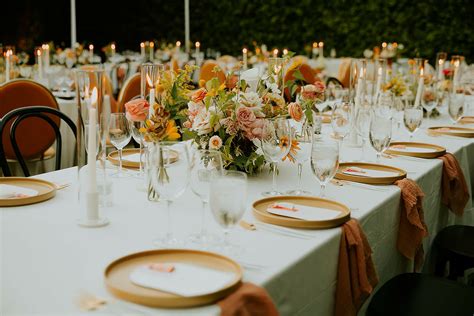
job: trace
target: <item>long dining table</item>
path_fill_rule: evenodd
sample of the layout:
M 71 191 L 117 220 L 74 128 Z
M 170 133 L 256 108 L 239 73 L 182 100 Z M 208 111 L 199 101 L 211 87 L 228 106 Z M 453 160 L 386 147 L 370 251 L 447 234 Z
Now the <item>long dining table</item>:
M 82 228 L 75 223 L 80 214 L 77 207 L 77 168 L 70 168 L 35 176 L 58 184 L 71 183 L 69 187 L 59 190 L 53 199 L 33 205 L 0 209 L 0 315 L 64 315 L 87 314 L 78 308 L 77 301 L 83 292 L 105 298 L 109 303 L 93 314 L 128 315 L 218 315 L 220 311 L 217 304 L 187 309 L 161 309 L 144 307 L 116 299 L 107 291 L 104 282 L 104 268 L 114 260 L 132 253 L 156 248 L 151 241 L 166 228 L 165 204 L 147 201 L 145 192 L 139 190 L 143 180 L 132 176 L 113 180 L 113 205 L 102 210 L 111 223 L 103 228 Z M 241 247 L 242 251 L 234 258 L 244 268 L 244 280 L 265 287 L 282 315 L 333 315 L 341 228 L 305 231 L 305 238 L 294 237 L 275 231 L 260 230 L 248 231 L 237 225 L 231 232 L 231 241 Z M 413 271 L 413 263 L 404 258 L 397 250 L 396 245 L 400 212 L 400 189 L 394 185 L 380 186 L 349 184 L 341 186 L 329 185 L 326 192 L 327 198 L 346 204 L 351 209 L 351 216 L 359 221 L 373 250 L 373 258 L 380 281 L 378 286 L 397 274 Z M 463 223 L 474 226 L 474 211 L 471 198 L 462 217 L 455 217 L 441 202 L 442 160 L 430 159 L 396 157 L 382 159 L 382 163 L 407 170 L 408 177 L 416 181 L 426 195 L 423 202 L 425 220 L 430 234 L 424 240 L 425 260 L 423 271 L 432 272 L 433 258 L 430 249 L 436 233 L 447 225 Z M 430 136 L 426 131 L 427 125 L 445 125 L 450 123 L 446 116 L 425 121 L 421 129 L 416 132 L 414 140 L 443 146 L 457 157 L 463 171 L 471 193 L 474 187 L 474 139 L 448 136 Z M 198 230 L 201 204 L 199 198 L 188 188 L 184 195 L 172 204 L 172 231 L 181 241 Z M 271 184 L 271 174 L 265 171 L 258 176 L 249 178 L 248 207 L 243 219 L 256 223 L 251 206 Z M 297 166 L 285 161 L 279 165 L 278 188 L 283 191 L 295 188 L 297 181 Z M 303 187 L 318 196 L 319 186 L 307 162 L 303 172 Z M 341 161 L 360 160 L 362 150 L 343 143 Z M 208 210 L 206 223 L 209 231 L 217 235 L 223 234 Z M 408 135 L 402 125 L 395 135 L 394 140 L 408 140 Z M 331 129 L 329 124 L 323 130 L 323 137 L 329 137 Z M 371 149 L 367 152 L 370 160 L 375 161 L 375 152 Z

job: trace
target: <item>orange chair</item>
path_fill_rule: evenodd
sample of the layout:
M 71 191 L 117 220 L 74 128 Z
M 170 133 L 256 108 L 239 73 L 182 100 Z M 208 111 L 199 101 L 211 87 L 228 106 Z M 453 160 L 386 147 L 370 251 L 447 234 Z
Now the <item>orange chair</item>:
M 217 73 L 213 71 L 216 66 L 218 66 L 217 62 L 212 60 L 208 60 L 201 66 L 199 78 L 200 83 L 202 79 L 205 83 L 213 78 L 217 77 L 219 81 L 221 84 L 225 82 L 226 81 L 226 77 L 225 73 L 221 70 L 217 72 Z
M 291 80 L 295 80 L 296 79 L 294 75 L 295 71 L 298 69 L 304 79 L 304 82 L 299 82 L 299 80 L 296 80 L 296 84 L 298 85 L 298 89 L 295 91 L 299 92 L 301 85 L 306 84 L 311 84 L 315 82 L 316 78 L 315 74 L 312 68 L 307 64 L 303 63 L 304 64 L 295 64 L 291 67 L 289 68 L 284 77 L 284 82 L 287 82 Z M 292 97 L 288 88 L 285 88 L 285 95 L 288 101 L 292 99 Z
M 53 108 L 58 110 L 59 108 L 57 101 L 50 91 L 44 86 L 36 82 L 24 79 L 18 79 L 7 82 L 0 87 L 0 118 L 3 118 L 8 112 L 19 108 L 39 105 Z M 23 157 L 28 160 L 50 158 L 55 155 L 55 151 L 51 146 L 54 142 L 56 137 L 55 133 L 51 128 L 47 122 L 37 118 L 26 118 L 20 125 L 21 128 L 17 131 L 16 136 L 20 151 Z M 10 133 L 5 133 L 1 135 L 4 146 L 6 158 L 10 160 L 16 160 L 16 156 L 14 152 L 8 134 Z M 60 125 L 60 118 L 54 116 L 50 116 L 51 120 L 55 122 L 59 128 Z M 6 125 L 6 128 L 9 132 L 11 122 Z
M 136 96 L 141 94 L 141 77 L 140 73 L 136 73 L 126 80 L 119 94 L 118 99 L 118 112 L 124 112 L 124 107 L 125 103 L 129 101 Z
M 349 88 L 350 84 L 351 59 L 349 58 L 344 58 L 341 62 L 339 66 L 337 78 L 344 88 Z

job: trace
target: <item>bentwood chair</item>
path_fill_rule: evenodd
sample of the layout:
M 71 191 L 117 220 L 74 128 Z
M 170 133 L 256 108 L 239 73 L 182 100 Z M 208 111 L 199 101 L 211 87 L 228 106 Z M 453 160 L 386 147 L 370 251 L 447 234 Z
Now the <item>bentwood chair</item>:
M 141 91 L 141 77 L 140 73 L 136 73 L 126 80 L 121 89 L 118 98 L 118 112 L 124 112 L 124 107 L 125 103 L 126 103 L 135 97 L 140 95 Z
M 298 93 L 301 87 L 307 84 L 313 84 L 316 80 L 316 76 L 314 71 L 309 65 L 305 63 L 301 64 L 295 62 L 287 71 L 284 77 L 284 82 L 293 81 L 298 87 L 296 91 Z M 294 99 L 295 95 L 291 94 L 288 88 L 285 88 L 285 96 L 288 101 Z M 295 74 L 299 71 L 299 75 Z
M 46 87 L 34 81 L 25 79 L 17 79 L 8 82 L 0 86 L 0 119 L 11 111 L 19 108 L 28 107 L 39 105 L 55 109 L 59 109 L 56 99 Z M 37 164 L 55 156 L 55 152 L 52 146 L 55 140 L 54 133 L 47 129 L 47 124 L 34 118 L 30 118 L 22 123 L 22 129 L 18 131 L 16 137 L 18 143 L 21 144 L 21 150 L 23 158 L 29 162 Z M 7 134 L 3 132 L 0 136 L 2 140 L 4 148 L 4 158 L 10 162 L 16 162 L 16 156 L 9 138 Z M 11 123 L 9 123 L 4 127 L 9 131 Z M 59 124 L 60 120 L 55 118 L 55 122 Z
M 474 310 L 474 288 L 451 280 L 429 275 L 414 273 L 407 273 L 396 276 L 385 283 L 373 296 L 371 301 L 368 306 L 366 316 L 397 316 L 401 315 L 408 316 L 425 316 L 464 315 L 469 316 L 473 314 Z
M 102 83 L 104 87 L 105 94 L 109 96 L 110 100 L 111 112 L 113 113 L 117 112 L 118 106 L 117 100 L 114 96 L 114 90 L 113 86 L 112 81 L 109 75 L 105 74 L 104 75 L 102 81 Z M 95 70 L 100 69 L 98 66 L 92 65 L 85 65 L 81 67 L 81 70 Z M 93 78 L 91 75 L 91 79 Z
M 225 74 L 222 70 L 218 70 L 217 72 L 214 71 L 215 67 L 218 67 L 218 63 L 216 61 L 212 60 L 207 60 L 201 67 L 199 77 L 199 82 L 205 83 L 210 80 L 216 77 L 217 77 L 219 81 L 222 85 L 226 80 L 226 76 Z
M 52 135 L 56 141 L 56 158 L 55 167 L 58 171 L 61 167 L 62 139 L 60 131 L 60 120 L 65 121 L 71 129 L 75 137 L 77 136 L 75 123 L 67 116 L 55 108 L 44 106 L 29 106 L 15 109 L 4 115 L 0 121 L 0 133 L 3 137 L 0 140 L 0 163 L 4 176 L 12 176 L 6 158 L 6 144 L 3 139 L 8 139 L 8 144 L 11 148 L 22 169 L 25 176 L 31 176 L 25 160 L 25 152 L 29 153 L 36 143 L 35 140 L 40 139 L 42 135 Z M 26 138 L 22 137 L 27 129 L 39 137 L 32 136 L 31 141 L 24 142 Z M 37 128 L 41 125 L 41 129 Z
M 349 88 L 350 82 L 351 61 L 351 59 L 349 58 L 343 58 L 339 66 L 337 78 L 344 88 Z

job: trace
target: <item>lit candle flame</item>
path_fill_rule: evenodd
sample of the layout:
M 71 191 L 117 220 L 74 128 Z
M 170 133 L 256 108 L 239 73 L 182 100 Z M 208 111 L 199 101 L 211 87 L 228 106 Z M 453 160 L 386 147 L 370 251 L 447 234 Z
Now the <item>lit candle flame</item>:
M 288 54 L 288 49 L 285 48 L 283 51 L 283 54 L 286 55 Z
M 141 42 L 140 45 L 141 48 L 144 48 L 145 47 L 145 43 L 143 42 Z
M 424 71 L 423 66 L 420 70 L 420 77 L 423 77 Z
M 146 74 L 146 79 L 147 83 L 151 89 L 152 87 L 153 89 L 153 84 L 151 79 L 148 74 Z
M 195 47 L 198 48 L 200 47 L 200 42 L 198 41 L 195 43 Z
M 114 50 L 115 50 L 116 47 L 115 44 L 111 44 L 111 49 Z
M 320 41 L 322 42 L 319 42 L 318 46 L 321 47 L 325 46 L 324 45 L 324 42 Z
M 177 47 L 180 47 L 181 46 L 181 42 L 179 41 L 177 41 L 176 44 Z
M 243 48 L 242 50 L 243 54 L 246 54 L 248 50 L 246 49 L 248 48 Z
M 154 43 L 152 40 L 150 43 L 150 47 L 153 48 L 154 47 Z
M 42 53 L 40 49 L 37 49 L 37 56 L 41 56 Z M 9 49 L 7 52 L 7 56 L 10 56 L 11 55 L 11 51 Z
M 94 48 L 93 44 L 90 44 L 89 47 L 90 51 L 91 50 Z
M 98 92 L 97 87 L 95 87 L 92 89 L 91 98 L 91 107 L 96 108 L 97 104 L 98 96 Z
M 317 48 L 318 47 L 318 43 L 317 42 L 313 42 L 313 48 Z

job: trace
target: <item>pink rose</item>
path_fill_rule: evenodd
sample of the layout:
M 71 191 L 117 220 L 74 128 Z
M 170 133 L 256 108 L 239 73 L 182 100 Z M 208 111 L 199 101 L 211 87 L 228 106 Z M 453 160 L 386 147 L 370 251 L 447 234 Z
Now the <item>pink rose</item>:
M 197 103 L 203 100 L 207 94 L 207 91 L 203 88 L 200 89 L 194 92 L 191 98 L 193 102 Z
M 126 115 L 127 119 L 128 119 L 135 122 L 144 121 L 146 120 L 149 110 L 149 105 L 147 101 L 143 99 L 137 99 L 129 101 L 125 105 Z
M 243 128 L 245 136 L 246 137 L 250 140 L 257 138 L 257 139 L 262 137 L 264 124 L 264 119 L 256 119 L 256 120 L 244 129 Z
M 302 108 L 298 103 L 294 102 L 293 102 L 288 105 L 288 113 L 290 114 L 291 118 L 298 122 L 301 121 L 301 120 L 303 116 L 303 112 Z
M 256 119 L 254 112 L 250 109 L 246 107 L 239 107 L 236 113 L 237 121 L 242 128 L 250 126 Z
M 320 81 L 316 81 L 315 80 L 314 85 L 316 89 L 315 89 L 317 93 L 322 94 L 324 93 L 326 89 L 326 84 L 325 86 L 324 82 Z

